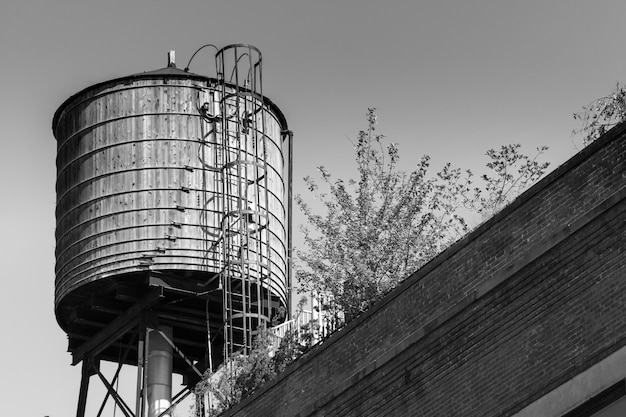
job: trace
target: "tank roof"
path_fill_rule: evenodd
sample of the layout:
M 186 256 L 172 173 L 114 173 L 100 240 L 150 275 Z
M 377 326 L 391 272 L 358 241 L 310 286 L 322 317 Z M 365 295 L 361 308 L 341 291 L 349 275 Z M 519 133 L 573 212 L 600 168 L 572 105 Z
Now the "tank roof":
M 84 94 L 90 90 L 99 88 L 108 84 L 121 83 L 141 79 L 167 78 L 186 79 L 190 79 L 202 81 L 208 81 L 217 83 L 217 79 L 210 77 L 182 70 L 174 66 L 170 67 L 166 67 L 155 70 L 143 72 L 104 81 L 85 88 L 76 93 L 63 102 L 55 112 L 52 123 L 52 131 L 56 133 L 56 128 L 58 121 L 66 107 L 76 98 Z M 271 101 L 267 96 L 263 97 L 264 104 L 268 106 L 274 114 L 278 117 L 282 130 L 288 130 L 287 122 L 285 116 L 276 104 Z M 227 86 L 232 84 L 226 83 Z M 245 90 L 242 86 L 240 89 Z

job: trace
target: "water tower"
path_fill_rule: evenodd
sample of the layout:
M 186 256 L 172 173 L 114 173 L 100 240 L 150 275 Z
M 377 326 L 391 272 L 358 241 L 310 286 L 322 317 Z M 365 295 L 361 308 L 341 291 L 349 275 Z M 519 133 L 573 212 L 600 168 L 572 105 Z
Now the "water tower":
M 82 362 L 83 369 L 77 416 L 84 416 L 90 376 L 98 376 L 126 416 L 167 416 L 170 408 L 187 395 L 206 369 L 213 368 L 237 351 L 248 352 L 258 326 L 284 319 L 290 310 L 291 186 L 291 134 L 281 110 L 264 95 L 262 84 L 262 58 L 259 49 L 246 45 L 231 45 L 215 51 L 215 76 L 200 75 L 176 68 L 172 51 L 166 68 L 98 83 L 70 97 L 54 114 L 53 130 L 57 143 L 57 174 L 55 311 L 58 323 L 67 334 L 74 365 Z M 137 366 L 137 387 L 134 407 L 114 390 L 115 381 L 105 379 L 98 367 L 101 360 Z M 183 374 L 186 387 L 172 398 L 172 373 Z

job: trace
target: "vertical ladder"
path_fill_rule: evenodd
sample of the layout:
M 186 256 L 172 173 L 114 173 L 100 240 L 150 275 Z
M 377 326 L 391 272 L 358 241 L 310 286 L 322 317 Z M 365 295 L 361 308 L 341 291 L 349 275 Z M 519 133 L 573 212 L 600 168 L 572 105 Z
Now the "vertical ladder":
M 271 271 L 269 234 L 267 228 L 269 217 L 267 212 L 269 207 L 267 176 L 268 163 L 267 158 L 264 105 L 261 87 L 261 57 L 259 52 L 248 46 L 235 45 L 219 51 L 216 57 L 217 72 L 221 88 L 220 104 L 221 122 L 220 139 L 223 157 L 221 173 L 222 184 L 220 192 L 223 208 L 221 257 L 223 288 L 225 359 L 230 358 L 236 351 L 247 355 L 252 347 L 253 337 L 259 326 L 267 325 L 271 311 Z

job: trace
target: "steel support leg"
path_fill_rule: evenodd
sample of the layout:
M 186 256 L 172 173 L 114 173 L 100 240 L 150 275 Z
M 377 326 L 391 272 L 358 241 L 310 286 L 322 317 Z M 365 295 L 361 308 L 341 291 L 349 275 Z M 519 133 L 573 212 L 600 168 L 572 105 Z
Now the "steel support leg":
M 86 358 L 83 360 L 82 367 L 81 380 L 77 410 L 77 417 L 84 417 L 85 415 L 87 397 L 89 384 L 89 380 L 91 375 L 91 367 L 90 358 Z

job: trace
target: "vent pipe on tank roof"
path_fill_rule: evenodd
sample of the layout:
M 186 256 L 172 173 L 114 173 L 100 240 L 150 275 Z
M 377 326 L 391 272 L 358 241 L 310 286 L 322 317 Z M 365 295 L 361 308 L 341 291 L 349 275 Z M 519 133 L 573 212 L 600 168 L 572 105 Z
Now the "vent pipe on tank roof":
M 170 50 L 169 52 L 168 50 L 168 67 L 172 68 L 176 68 L 175 59 L 175 52 L 174 50 Z

